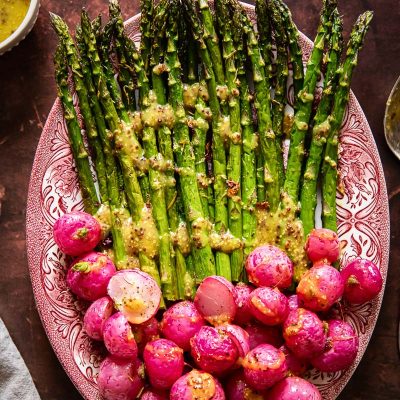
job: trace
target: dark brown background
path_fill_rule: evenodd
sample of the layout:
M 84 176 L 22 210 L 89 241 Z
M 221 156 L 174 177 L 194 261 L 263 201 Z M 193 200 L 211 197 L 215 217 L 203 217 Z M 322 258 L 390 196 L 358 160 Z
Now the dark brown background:
M 48 12 L 52 11 L 64 17 L 72 27 L 77 21 L 81 7 L 85 4 L 91 15 L 106 11 L 106 0 L 85 1 L 81 0 L 43 0 L 38 20 L 32 32 L 17 48 L 0 57 L 0 197 L 2 204 L 0 223 L 0 313 L 29 368 L 43 400 L 81 399 L 79 394 L 62 369 L 49 344 L 36 310 L 28 273 L 25 244 L 25 211 L 29 177 L 37 143 L 47 116 L 56 96 L 53 74 L 52 55 L 57 42 L 49 24 Z M 384 141 L 383 124 L 385 101 L 400 71 L 400 0 L 339 0 L 340 10 L 344 17 L 346 35 L 357 15 L 367 9 L 375 10 L 375 18 L 354 79 L 352 87 L 367 116 L 379 148 L 386 176 L 391 210 L 392 246 L 387 286 L 382 309 L 375 332 L 364 358 L 340 399 L 391 400 L 400 399 L 400 363 L 397 345 L 397 329 L 399 313 L 400 251 L 400 162 L 390 152 Z M 288 0 L 296 22 L 301 30 L 311 38 L 315 33 L 321 0 Z M 125 18 L 129 17 L 138 11 L 138 0 L 121 0 Z

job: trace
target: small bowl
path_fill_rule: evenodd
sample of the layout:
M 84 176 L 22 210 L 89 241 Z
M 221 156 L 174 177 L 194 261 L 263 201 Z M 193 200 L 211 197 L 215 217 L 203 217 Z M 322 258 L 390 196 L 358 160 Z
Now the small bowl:
M 39 0 L 30 0 L 29 7 L 25 16 L 23 20 L 16 30 L 8 37 L 0 43 L 0 56 L 19 44 L 27 35 L 33 27 L 36 21 L 39 12 L 40 2 Z

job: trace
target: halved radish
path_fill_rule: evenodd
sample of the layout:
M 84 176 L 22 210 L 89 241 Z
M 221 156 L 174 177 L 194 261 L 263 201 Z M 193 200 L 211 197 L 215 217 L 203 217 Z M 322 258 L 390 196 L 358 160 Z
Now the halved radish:
M 108 285 L 107 291 L 109 296 L 113 299 L 115 308 L 123 313 L 131 324 L 140 324 L 146 322 L 155 315 L 159 308 L 161 297 L 161 291 L 155 280 L 149 275 L 137 269 L 130 270 L 122 270 L 116 273 L 111 279 Z
M 217 328 L 224 331 L 228 333 L 231 337 L 237 346 L 238 347 L 239 357 L 244 358 L 250 350 L 249 338 L 249 334 L 245 330 L 239 326 L 230 324 L 225 324 Z
M 197 290 L 194 302 L 198 310 L 207 321 L 216 326 L 224 323 L 228 323 L 232 322 L 235 316 L 237 308 L 234 297 L 234 287 L 231 282 L 220 276 L 211 276 L 204 279 Z

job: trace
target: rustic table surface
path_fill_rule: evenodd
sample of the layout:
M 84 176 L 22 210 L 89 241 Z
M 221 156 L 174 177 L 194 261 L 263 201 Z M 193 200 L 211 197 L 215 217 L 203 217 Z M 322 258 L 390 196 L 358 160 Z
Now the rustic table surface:
M 91 15 L 106 11 L 108 0 L 70 0 L 66 1 L 42 0 L 39 18 L 32 32 L 17 48 L 0 57 L 0 230 L 0 314 L 29 368 L 43 400 L 82 399 L 63 370 L 50 346 L 37 313 L 29 279 L 25 243 L 25 212 L 29 178 L 36 147 L 44 124 L 56 95 L 53 73 L 52 55 L 56 45 L 56 39 L 49 22 L 49 11 L 61 14 L 72 27 L 77 23 L 81 7 L 86 6 Z M 340 0 L 340 10 L 344 17 L 346 36 L 357 15 L 366 9 L 375 10 L 375 18 L 355 76 L 352 87 L 369 121 L 376 140 L 384 167 L 390 201 L 391 219 L 391 256 L 386 291 L 381 312 L 373 337 L 362 361 L 350 382 L 342 393 L 339 399 L 391 400 L 400 398 L 400 363 L 397 345 L 397 331 L 399 315 L 400 259 L 400 172 L 400 162 L 390 152 L 384 141 L 383 126 L 385 102 L 400 71 L 400 0 Z M 315 34 L 321 0 L 288 1 L 296 22 L 301 30 L 311 38 Z M 125 18 L 138 12 L 138 0 L 121 0 Z

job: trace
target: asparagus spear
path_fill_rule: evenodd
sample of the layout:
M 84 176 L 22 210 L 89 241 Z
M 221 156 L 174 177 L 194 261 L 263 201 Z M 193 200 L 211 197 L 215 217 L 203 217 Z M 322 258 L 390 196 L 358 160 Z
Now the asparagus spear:
M 325 82 L 322 98 L 319 104 L 314 120 L 312 135 L 312 139 L 303 179 L 303 185 L 301 191 L 301 210 L 300 217 L 302 221 L 305 235 L 308 235 L 314 227 L 315 212 L 317 201 L 317 182 L 325 145 L 329 131 L 329 122 L 327 119 L 331 111 L 332 105 L 332 101 L 337 85 L 337 71 L 340 61 L 343 46 L 342 39 L 342 21 L 336 9 L 333 20 L 332 33 L 329 40 L 329 49 L 326 73 L 324 78 Z
M 237 77 L 238 71 L 235 62 L 235 50 L 230 29 L 230 19 L 228 7 L 224 0 L 216 0 L 216 13 L 222 40 L 223 56 L 225 63 L 225 74 L 229 95 L 230 123 L 231 127 L 229 154 L 227 170 L 228 176 L 228 200 L 229 228 L 234 237 L 241 239 L 243 234 L 242 222 L 241 173 L 242 143 L 242 136 L 239 93 Z M 239 248 L 231 253 L 231 265 L 232 279 L 237 282 L 242 275 L 243 263 L 243 249 Z
M 176 300 L 177 296 L 176 287 L 176 273 L 172 266 L 171 253 L 170 255 L 172 245 L 170 236 L 169 227 L 163 182 L 164 178 L 161 172 L 153 166 L 151 162 L 149 169 L 150 195 L 153 208 L 153 215 L 160 235 L 159 258 L 161 280 L 164 294 L 168 300 Z M 110 13 L 115 19 L 115 24 L 116 42 L 120 42 L 123 46 L 125 56 L 130 55 L 127 59 L 134 67 L 138 77 L 138 84 L 140 96 L 140 102 L 142 106 L 142 113 L 151 105 L 151 97 L 149 81 L 146 74 L 143 61 L 140 55 L 136 50 L 133 43 L 125 34 L 119 4 L 117 0 L 110 0 L 109 5 Z M 153 126 L 145 124 L 142 138 L 145 156 L 149 161 L 157 160 L 159 156 L 155 131 Z
M 256 162 L 257 135 L 255 134 L 254 130 L 250 100 L 249 86 L 246 74 L 246 56 L 243 44 L 243 33 L 235 22 L 232 29 L 234 45 L 236 49 L 236 61 L 238 76 L 240 96 L 240 112 L 243 142 L 242 167 L 241 173 L 242 191 L 242 210 L 243 238 L 245 242 L 244 254 L 247 255 L 253 250 L 257 224 L 255 212 L 255 208 L 257 201 Z M 262 173 L 261 175 L 262 194 L 265 194 Z M 263 170 L 262 159 L 261 160 L 261 171 Z
M 209 97 L 209 104 L 212 114 L 212 129 L 213 133 L 212 140 L 213 166 L 214 179 L 215 213 L 215 229 L 217 233 L 222 234 L 226 232 L 228 227 L 227 197 L 226 179 L 226 158 L 224 146 L 223 130 L 222 125 L 229 121 L 229 117 L 225 117 L 221 116 L 220 101 L 217 93 L 219 89 L 226 92 L 225 80 L 221 80 L 221 85 L 217 85 L 216 73 L 214 74 L 212 58 L 205 41 L 208 36 L 207 30 L 201 26 L 197 16 L 195 7 L 192 0 L 188 0 L 183 3 L 185 7 L 186 15 L 191 24 L 192 32 L 198 44 L 199 51 L 203 66 L 204 75 L 207 85 Z M 218 274 L 223 276 L 229 280 L 231 279 L 230 259 L 228 254 L 217 250 L 215 259 L 216 261 L 216 270 Z M 203 11 L 208 15 L 208 4 L 202 3 Z M 214 50 L 214 57 L 218 57 L 219 47 Z M 224 73 L 221 65 L 219 74 Z
M 305 145 L 304 145 L 306 134 L 309 128 L 309 123 L 317 80 L 320 73 L 320 65 L 323 57 L 324 49 L 328 34 L 330 30 L 331 19 L 333 11 L 336 7 L 336 0 L 324 0 L 323 10 L 322 10 L 320 23 L 314 43 L 314 47 L 307 65 L 307 70 L 305 76 L 303 89 L 299 92 L 299 103 L 297 111 L 294 118 L 294 123 L 291 132 L 291 141 L 289 151 L 284 187 L 284 191 L 293 202 L 297 203 L 300 185 L 300 181 L 305 151 Z
M 163 105 L 167 104 L 165 85 L 163 77 L 163 72 L 165 72 L 165 64 L 158 63 L 164 50 L 163 42 L 165 34 L 163 30 L 159 31 L 158 21 L 154 24 L 153 31 L 158 33 L 153 43 L 152 50 L 151 74 L 154 92 L 157 98 L 158 104 Z M 180 229 L 186 229 L 184 220 L 179 215 L 177 205 L 177 187 L 174 175 L 174 171 L 168 168 L 165 172 L 168 184 L 165 187 L 165 198 L 167 206 L 169 225 L 171 231 L 175 232 L 176 236 L 179 236 Z M 187 269 L 185 256 L 177 238 L 177 243 L 175 247 L 175 257 L 176 275 L 179 298 L 191 298 L 195 284 L 191 271 Z M 167 125 L 161 125 L 157 131 L 160 151 L 166 163 L 174 165 L 174 158 L 172 144 L 172 133 L 170 129 Z M 151 36 L 150 32 L 146 32 L 142 31 L 142 35 Z M 150 30 L 150 26 L 142 26 L 142 29 Z M 159 7 L 163 7 L 166 5 L 162 3 Z M 190 247 L 186 251 L 190 251 Z M 156 11 L 158 14 L 159 8 Z
M 84 145 L 82 136 L 76 113 L 71 96 L 68 89 L 68 65 L 66 61 L 66 48 L 60 44 L 57 48 L 54 59 L 57 85 L 58 87 L 58 95 L 62 103 L 64 112 L 64 116 L 66 123 L 73 156 L 76 166 L 85 209 L 89 213 L 93 214 L 98 210 L 99 203 L 89 163 L 89 157 L 86 149 Z
M 121 92 L 118 84 L 114 78 L 114 70 L 109 55 L 111 50 L 111 46 L 114 21 L 109 21 L 104 27 L 101 33 L 97 39 L 99 55 L 101 59 L 104 75 L 105 75 L 108 89 L 111 95 L 120 118 L 126 120 L 128 119 L 128 115 L 123 101 L 121 96 Z
M 282 16 L 274 1 L 270 1 L 268 9 L 271 16 L 271 20 L 274 30 L 275 41 L 277 54 L 276 61 L 276 65 L 274 91 L 274 97 L 272 103 L 272 112 L 273 130 L 276 136 L 277 155 L 278 169 L 280 185 L 283 185 L 284 177 L 283 152 L 282 149 L 283 129 L 283 125 L 286 101 L 287 83 L 288 74 L 289 74 L 288 64 L 287 43 L 288 41 L 284 23 Z
M 330 127 L 329 134 L 325 150 L 322 169 L 323 218 L 323 226 L 332 230 L 337 230 L 336 206 L 336 191 L 338 175 L 337 167 L 338 159 L 338 146 L 340 130 L 350 93 L 350 84 L 355 67 L 358 61 L 358 54 L 361 49 L 371 21 L 373 17 L 373 13 L 368 11 L 360 15 L 354 26 L 347 46 L 346 57 L 339 70 L 339 83 L 335 94 L 332 112 L 328 119 Z
M 96 88 L 105 119 L 109 128 L 114 135 L 115 147 L 116 151 L 123 173 L 125 188 L 128 204 L 132 217 L 136 223 L 146 223 L 150 225 L 151 221 L 148 216 L 148 210 L 143 200 L 135 169 L 135 162 L 133 158 L 138 150 L 134 141 L 132 141 L 133 136 L 126 122 L 119 120 L 118 114 L 106 84 L 106 80 L 96 46 L 96 39 L 93 33 L 89 18 L 85 10 L 83 10 L 81 22 L 82 30 L 82 35 L 85 41 L 91 66 L 93 82 Z M 139 257 L 141 269 L 151 275 L 161 287 L 160 277 L 155 262 L 151 257 L 156 253 L 157 241 L 156 239 L 147 255 L 144 249 L 139 249 Z
M 214 258 L 209 243 L 209 222 L 204 217 L 202 209 L 200 197 L 197 186 L 197 180 L 195 174 L 195 162 L 192 149 L 190 144 L 189 131 L 186 122 L 185 113 L 183 103 L 183 86 L 180 77 L 181 73 L 181 69 L 177 54 L 177 17 L 176 4 L 173 2 L 170 9 L 166 62 L 169 74 L 168 80 L 169 90 L 169 101 L 175 111 L 174 144 L 174 151 L 179 173 L 179 182 L 186 218 L 189 224 L 189 229 L 192 236 L 193 244 L 193 253 L 196 275 L 196 281 L 200 282 L 207 276 L 215 274 Z
M 271 111 L 270 110 L 271 103 L 269 86 L 265 71 L 265 63 L 261 55 L 257 39 L 250 20 L 242 8 L 236 0 L 230 1 L 239 17 L 245 33 L 248 56 L 251 64 L 256 95 L 256 99 L 255 106 L 257 110 L 258 126 L 261 149 L 264 165 L 264 180 L 266 187 L 266 200 L 268 201 L 270 210 L 272 211 L 276 210 L 280 201 L 280 190 L 278 166 L 278 154 L 276 144 L 276 137 L 272 127 Z
M 141 15 L 140 24 L 141 40 L 140 47 L 140 51 L 142 58 L 144 62 L 145 71 L 149 71 L 150 60 L 150 56 L 152 45 L 152 34 L 151 27 L 153 12 L 153 0 L 140 0 Z
M 293 72 L 294 98 L 294 106 L 297 110 L 298 102 L 298 95 L 300 91 L 303 87 L 304 79 L 304 70 L 302 58 L 302 51 L 299 42 L 299 32 L 297 28 L 292 19 L 290 10 L 286 4 L 281 0 L 274 0 L 274 6 L 278 8 L 285 27 L 286 33 L 288 40 L 290 60 L 292 64 Z

